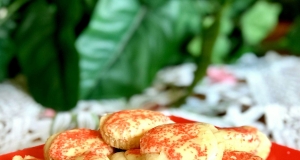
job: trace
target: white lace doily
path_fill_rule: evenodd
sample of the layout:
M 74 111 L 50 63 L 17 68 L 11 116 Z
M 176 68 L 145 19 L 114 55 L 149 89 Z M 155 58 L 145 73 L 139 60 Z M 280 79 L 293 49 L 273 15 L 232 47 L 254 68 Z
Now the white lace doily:
M 264 57 L 258 58 L 251 54 L 247 54 L 240 59 L 239 62 L 233 65 L 221 66 L 211 66 L 214 68 L 233 75 L 236 79 L 236 83 L 218 82 L 213 82 L 209 76 L 196 86 L 194 96 L 188 98 L 187 103 L 178 108 L 165 108 L 163 107 L 175 101 L 183 93 L 180 87 L 189 85 L 193 77 L 193 72 L 196 66 L 192 64 L 184 64 L 179 66 L 168 68 L 159 72 L 155 83 L 142 94 L 133 96 L 128 102 L 123 99 L 99 101 L 79 101 L 76 107 L 69 112 L 61 112 L 52 117 L 46 114 L 48 109 L 38 104 L 25 92 L 15 85 L 9 82 L 0 83 L 0 154 L 1 154 L 45 143 L 50 134 L 74 127 L 87 128 L 98 128 L 98 118 L 105 113 L 130 108 L 146 108 L 158 110 L 168 115 L 175 115 L 194 120 L 206 122 L 219 126 L 231 126 L 250 125 L 255 126 L 270 136 L 271 139 L 280 144 L 289 146 L 296 149 L 300 149 L 300 100 L 299 96 L 300 86 L 298 83 L 300 79 L 300 61 L 297 57 L 287 56 L 280 56 L 274 52 L 270 52 Z M 166 89 L 166 85 L 179 86 L 176 88 Z
M 42 107 L 36 103 L 33 99 L 20 89 L 10 83 L 7 82 L 0 84 L 0 140 L 0 154 L 10 152 L 15 150 L 33 146 L 43 144 L 49 135 L 50 123 L 51 125 L 51 119 L 43 118 L 39 118 L 42 111 Z

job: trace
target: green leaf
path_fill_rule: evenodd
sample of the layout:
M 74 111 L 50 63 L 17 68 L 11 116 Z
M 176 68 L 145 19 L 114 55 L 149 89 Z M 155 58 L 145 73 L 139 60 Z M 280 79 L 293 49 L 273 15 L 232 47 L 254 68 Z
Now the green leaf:
M 187 35 L 191 35 L 194 36 L 195 34 L 199 34 L 201 31 L 201 27 L 202 15 L 207 12 L 203 10 L 202 6 L 206 4 L 202 2 L 204 1 L 200 1 L 186 0 L 187 1 L 182 1 L 180 2 L 180 6 L 182 10 L 182 13 L 179 14 L 178 17 L 175 22 L 176 23 L 174 26 L 176 30 L 175 31 L 176 38 L 181 39 Z
M 0 37 L 0 82 L 8 77 L 8 67 L 9 63 L 13 57 L 14 55 L 12 51 L 13 51 L 13 47 L 12 42 L 8 39 L 1 39 Z
M 146 0 L 139 0 L 141 4 L 151 8 L 156 8 L 160 6 L 161 6 L 169 0 L 150 0 L 152 1 Z
M 281 8 L 279 4 L 267 2 L 267 1 L 260 0 L 255 3 L 253 7 L 251 8 L 242 16 L 241 21 L 241 28 L 243 36 L 243 37 L 247 43 L 251 45 L 255 45 L 262 41 L 272 30 L 276 25 L 277 23 L 279 14 L 281 10 Z
M 188 45 L 188 49 L 189 53 L 195 57 L 199 56 L 201 52 L 201 50 L 202 40 L 200 36 L 195 36 L 190 42 Z
M 14 44 L 14 42 L 11 38 L 11 35 L 13 31 L 16 27 L 16 22 L 15 24 L 13 17 L 12 19 L 12 14 L 18 10 L 25 2 L 26 4 L 26 0 L 22 0 L 10 2 L 10 0 L 4 0 L 0 2 L 0 81 L 7 79 L 8 79 L 11 74 L 9 67 L 10 64 L 15 55 L 14 53 L 16 48 Z
M 5 79 L 8 78 L 9 71 L 8 70 L 8 66 L 10 62 L 14 55 L 14 45 L 12 41 L 9 36 L 10 36 L 11 31 L 15 26 L 14 22 L 12 21 L 7 21 L 7 22 L 1 25 L 0 26 L 0 82 Z
M 231 44 L 229 39 L 226 35 L 220 34 L 219 35 L 216 40 L 212 56 L 212 63 L 217 64 L 225 63 L 223 62 L 225 61 L 227 54 L 228 54 L 230 50 L 230 46 Z
M 8 5 L 9 4 L 11 0 L 1 0 L 0 3 L 0 7 L 4 7 Z
M 78 62 L 78 54 L 74 47 L 75 42 L 74 29 L 78 20 L 79 16 L 78 10 L 79 6 L 78 0 L 68 3 L 64 1 L 49 4 L 44 0 L 36 0 L 31 3 L 24 11 L 21 21 L 15 35 L 15 40 L 17 47 L 17 57 L 23 73 L 27 79 L 29 91 L 38 102 L 45 106 L 53 108 L 56 110 L 68 110 L 76 105 L 78 98 L 78 85 L 79 81 Z
M 300 54 L 300 47 L 299 43 L 300 31 L 300 14 L 294 21 L 293 25 L 286 36 L 284 37 L 279 41 L 280 43 L 279 45 L 289 51 L 290 51 L 295 54 Z
M 180 4 L 188 2 L 184 1 L 168 1 L 161 6 L 155 8 L 144 5 L 137 0 L 129 0 L 125 1 L 113 0 L 101 0 L 97 7 L 90 23 L 88 27 L 79 38 L 77 42 L 77 47 L 80 53 L 81 93 L 81 98 L 104 98 L 127 97 L 140 92 L 151 84 L 156 72 L 164 66 L 184 61 L 184 56 L 180 54 L 179 49 L 181 43 L 189 31 L 184 32 L 178 28 L 193 28 L 188 26 L 196 23 L 190 21 L 186 22 L 178 17 L 190 8 Z M 196 3 L 197 1 L 192 0 L 188 3 Z

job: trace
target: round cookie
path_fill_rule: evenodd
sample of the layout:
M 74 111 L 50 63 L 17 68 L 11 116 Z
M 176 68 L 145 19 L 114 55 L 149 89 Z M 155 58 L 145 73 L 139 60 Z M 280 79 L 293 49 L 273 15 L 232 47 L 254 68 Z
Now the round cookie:
M 259 145 L 260 141 L 258 135 L 255 133 L 257 133 L 257 129 L 249 126 L 242 126 L 242 127 L 222 128 L 218 128 L 218 130 L 215 134 L 216 138 L 217 138 L 218 142 L 224 144 L 224 151 L 243 151 L 245 152 L 256 153 L 256 150 Z
M 173 123 L 168 117 L 159 112 L 147 110 L 138 109 L 134 110 L 125 110 L 106 115 L 100 118 L 100 132 L 105 142 L 110 145 L 116 148 L 123 149 L 123 150 L 136 149 L 140 147 L 140 139 L 144 133 L 156 126 L 169 123 Z
M 47 140 L 45 144 L 43 149 L 44 153 L 44 156 L 46 160 L 50 159 L 49 150 L 51 145 L 54 140 L 59 134 L 60 133 L 56 133 L 56 134 L 51 135 Z
M 218 156 L 219 149 L 218 147 L 218 143 L 214 135 L 217 130 L 214 126 L 208 124 L 202 123 L 179 123 L 175 124 L 169 124 L 158 126 L 148 131 L 141 139 L 140 146 L 140 150 L 145 160 L 183 160 L 187 159 L 200 160 L 220 160 L 221 156 Z
M 215 134 L 215 135 L 218 140 L 218 142 L 224 145 L 224 152 L 229 151 L 239 151 L 248 152 L 256 155 L 264 159 L 266 159 L 269 154 L 271 146 L 271 141 L 262 133 L 256 128 L 249 126 L 240 126 L 242 127 L 222 128 L 218 128 L 218 130 Z
M 113 153 L 113 148 L 105 143 L 102 139 L 100 134 L 98 131 L 87 129 L 71 129 L 73 130 L 68 130 L 52 136 L 48 139 L 46 143 L 44 148 L 44 152 L 45 160 L 62 160 L 73 159 L 80 160 L 87 159 L 94 160 L 92 159 L 103 160 L 109 160 L 107 157 Z

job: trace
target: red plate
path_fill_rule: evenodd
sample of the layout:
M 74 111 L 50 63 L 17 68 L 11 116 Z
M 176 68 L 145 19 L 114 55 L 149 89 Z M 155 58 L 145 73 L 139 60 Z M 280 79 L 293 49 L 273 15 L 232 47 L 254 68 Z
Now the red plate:
M 267 160 L 299 160 L 300 158 L 300 151 L 289 148 L 275 143 L 272 143 L 271 152 Z M 22 156 L 29 155 L 33 156 L 40 159 L 43 159 L 43 145 L 39 145 L 41 146 L 38 146 L 21 150 L 0 156 L 0 160 L 12 160 L 13 156 L 18 155 Z M 178 123 L 182 123 L 193 122 L 195 121 L 188 120 L 180 117 L 170 116 L 170 118 L 174 121 Z

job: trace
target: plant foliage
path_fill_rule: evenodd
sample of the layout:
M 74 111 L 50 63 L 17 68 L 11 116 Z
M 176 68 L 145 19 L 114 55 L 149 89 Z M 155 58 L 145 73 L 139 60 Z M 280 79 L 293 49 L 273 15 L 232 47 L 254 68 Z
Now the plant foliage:
M 25 76 L 28 90 L 35 100 L 45 106 L 60 110 L 71 110 L 80 99 L 102 99 L 128 97 L 141 92 L 151 84 L 158 70 L 166 66 L 179 64 L 188 61 L 195 62 L 198 66 L 193 84 L 202 79 L 208 65 L 212 63 L 226 63 L 233 62 L 247 51 L 255 51 L 276 26 L 282 9 L 282 3 L 278 1 L 255 0 L 150 0 L 73 0 L 72 2 L 65 0 L 1 0 L 0 5 L 0 81 L 10 79 L 17 75 Z M 282 47 L 290 48 L 292 52 L 300 52 L 299 46 L 296 42 L 299 34 L 300 23 L 298 19 L 289 35 L 279 42 Z M 192 90 L 193 86 L 187 90 Z

